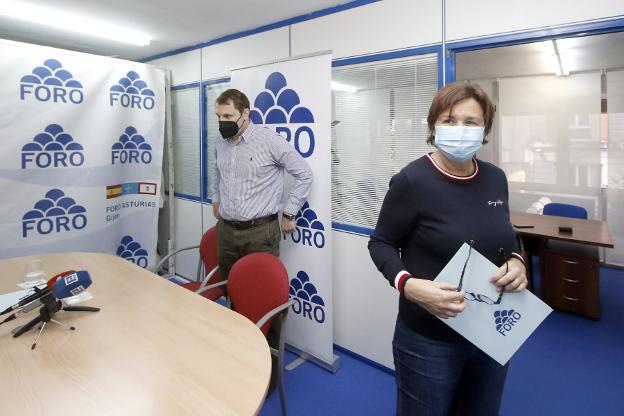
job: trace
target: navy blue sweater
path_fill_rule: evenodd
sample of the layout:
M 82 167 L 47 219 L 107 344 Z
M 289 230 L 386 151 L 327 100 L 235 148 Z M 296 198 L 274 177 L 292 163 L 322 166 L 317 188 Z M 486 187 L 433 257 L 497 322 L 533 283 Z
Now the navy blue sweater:
M 516 235 L 510 223 L 507 180 L 503 171 L 492 164 L 474 159 L 476 168 L 474 174 L 467 177 L 461 177 L 450 175 L 437 166 L 431 157 L 427 155 L 410 163 L 392 178 L 380 212 L 377 224 L 368 244 L 371 259 L 392 286 L 398 273 L 406 271 L 416 278 L 433 280 L 453 256 L 463 243 L 474 239 L 474 248 L 498 266 L 505 263 L 499 249 L 504 248 L 507 255 L 518 251 Z M 401 296 L 399 303 L 399 316 L 410 328 L 427 337 L 449 341 L 460 341 L 464 338 L 418 305 Z

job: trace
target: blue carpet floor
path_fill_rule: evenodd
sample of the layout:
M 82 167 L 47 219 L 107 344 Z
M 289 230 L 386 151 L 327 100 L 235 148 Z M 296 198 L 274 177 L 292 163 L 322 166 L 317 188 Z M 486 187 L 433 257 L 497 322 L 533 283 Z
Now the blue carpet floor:
M 552 415 L 576 415 L 609 416 L 624 415 L 624 390 L 624 271 L 601 268 L 601 290 L 602 312 L 601 319 L 596 321 L 560 312 L 553 312 L 528 340 L 511 360 L 501 408 L 501 416 Z M 285 385 L 289 414 L 293 416 L 340 415 L 394 415 L 396 406 L 396 394 L 393 376 L 337 350 L 342 360 L 342 368 L 334 375 L 308 362 L 291 371 L 285 371 Z M 266 401 L 260 416 L 270 416 L 282 414 L 277 390 Z M 297 357 L 288 353 L 285 362 L 289 363 Z

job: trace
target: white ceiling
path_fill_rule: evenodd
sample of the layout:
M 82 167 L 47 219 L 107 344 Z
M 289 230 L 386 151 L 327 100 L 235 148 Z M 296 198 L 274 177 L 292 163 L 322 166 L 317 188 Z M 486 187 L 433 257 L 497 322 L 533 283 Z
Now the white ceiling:
M 127 27 L 150 35 L 152 42 L 149 46 L 135 46 L 109 41 L 0 16 L 0 38 L 37 44 L 127 59 L 136 60 L 229 35 L 349 2 L 349 0 L 308 0 L 304 1 L 282 0 L 264 0 L 260 1 L 242 0 L 211 1 L 191 0 L 24 0 L 24 2 L 54 8 L 58 10 Z
M 540 42 L 458 53 L 456 57 L 457 80 L 470 80 L 550 74 L 554 75 L 552 40 Z M 560 53 L 564 54 L 566 67 L 571 73 L 583 71 L 594 71 L 624 68 L 624 32 L 609 34 L 561 39 L 556 41 Z

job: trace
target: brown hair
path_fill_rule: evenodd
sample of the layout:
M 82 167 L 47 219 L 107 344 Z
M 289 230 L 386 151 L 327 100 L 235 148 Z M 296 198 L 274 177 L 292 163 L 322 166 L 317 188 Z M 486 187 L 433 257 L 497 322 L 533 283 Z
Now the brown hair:
M 435 141 L 435 123 L 441 113 L 448 109 L 452 110 L 453 106 L 464 99 L 473 98 L 479 103 L 483 112 L 484 120 L 484 138 L 483 143 L 487 143 L 486 138 L 490 131 L 493 123 L 495 108 L 488 96 L 479 85 L 466 82 L 456 82 L 447 85 L 437 92 L 433 100 L 428 114 L 427 121 L 429 132 L 427 140 L 428 144 L 433 145 Z
M 250 104 L 249 100 L 245 94 L 240 91 L 236 89 L 228 89 L 220 94 L 216 100 L 216 104 L 221 105 L 226 105 L 231 102 L 236 109 L 242 114 L 245 109 L 250 109 Z

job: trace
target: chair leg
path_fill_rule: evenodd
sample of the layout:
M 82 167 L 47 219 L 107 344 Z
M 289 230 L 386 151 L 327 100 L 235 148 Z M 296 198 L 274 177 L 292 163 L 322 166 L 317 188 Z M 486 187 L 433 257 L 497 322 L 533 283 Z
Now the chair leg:
M 283 317 L 278 318 L 277 321 L 279 332 L 278 351 L 278 362 L 277 381 L 279 389 L 281 405 L 282 409 L 282 415 L 287 416 L 287 410 L 283 377 L 284 361 L 285 339 L 283 332 L 284 324 L 288 315 L 287 312 L 283 314 Z

